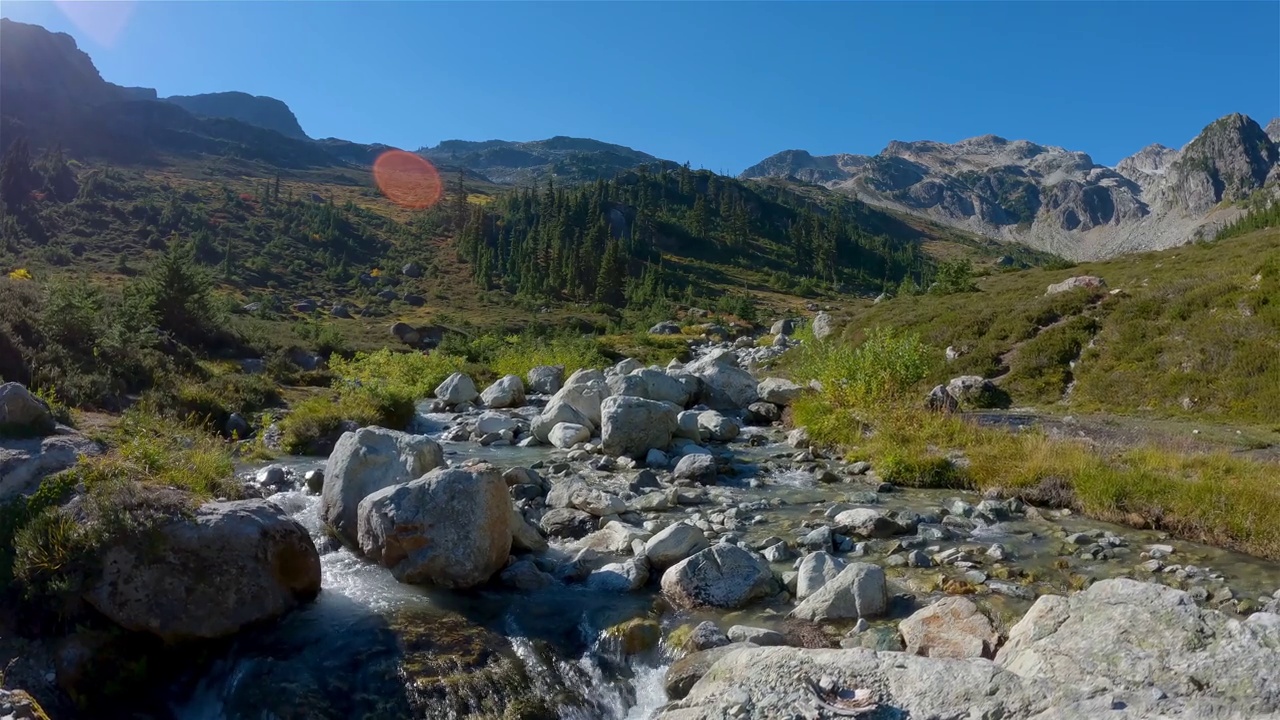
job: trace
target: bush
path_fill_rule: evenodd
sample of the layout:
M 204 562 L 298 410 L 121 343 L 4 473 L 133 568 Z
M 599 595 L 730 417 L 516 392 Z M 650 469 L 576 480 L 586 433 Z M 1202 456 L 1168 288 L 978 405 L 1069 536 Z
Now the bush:
M 352 422 L 361 427 L 374 425 L 391 429 L 403 430 L 411 423 L 415 414 L 414 400 L 365 387 L 344 389 L 335 397 L 328 395 L 317 395 L 295 404 L 281 424 L 283 450 L 292 454 L 328 454 L 337 438 L 344 422 Z
M 839 341 L 802 343 L 792 364 L 792 373 L 802 381 L 817 379 L 821 384 L 823 397 L 833 407 L 872 415 L 878 408 L 901 398 L 913 391 L 926 376 L 929 368 L 928 349 L 917 335 L 902 333 L 889 329 L 873 329 L 862 344 L 855 347 Z

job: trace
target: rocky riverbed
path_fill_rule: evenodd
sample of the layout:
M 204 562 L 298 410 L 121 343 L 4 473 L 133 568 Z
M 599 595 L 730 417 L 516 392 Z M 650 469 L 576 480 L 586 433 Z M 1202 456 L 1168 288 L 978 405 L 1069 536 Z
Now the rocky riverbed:
M 780 381 L 755 382 L 726 348 L 710 348 L 685 368 L 644 368 L 633 362 L 562 381 L 550 370 L 500 382 L 480 393 L 467 377 L 452 377 L 423 406 L 413 434 L 368 430 L 347 435 L 330 458 L 294 458 L 268 468 L 246 468 L 246 480 L 308 528 L 321 552 L 322 590 L 317 601 L 252 636 L 241 636 L 212 670 L 173 689 L 178 718 L 275 717 L 514 717 L 525 718 L 916 717 L 1258 717 L 1279 709 L 1280 567 L 1253 558 L 1004 499 L 894 487 L 878 479 L 873 465 L 831 457 L 769 419 L 801 389 Z

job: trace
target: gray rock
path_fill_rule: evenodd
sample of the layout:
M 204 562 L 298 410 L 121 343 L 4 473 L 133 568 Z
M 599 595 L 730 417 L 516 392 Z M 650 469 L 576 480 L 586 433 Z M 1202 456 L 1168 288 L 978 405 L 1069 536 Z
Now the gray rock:
M 787 434 L 787 442 L 791 447 L 799 449 L 806 449 L 811 447 L 811 440 L 807 429 L 802 427 L 794 429 Z
M 14 497 L 30 495 L 38 490 L 42 481 L 49 476 L 68 469 L 75 465 L 81 456 L 98 456 L 104 451 L 99 444 L 78 433 L 69 432 L 45 437 L 11 438 L 0 437 L 0 504 Z
M 750 643 L 760 646 L 777 646 L 786 644 L 784 636 L 780 633 L 770 629 L 739 625 L 733 625 L 727 633 L 729 639 L 736 643 Z
M 548 547 L 547 541 L 538 530 L 526 520 L 521 512 L 513 505 L 511 509 L 511 517 L 510 524 L 512 535 L 512 550 L 536 553 L 545 551 Z
M 321 580 L 319 556 L 308 532 L 276 505 L 263 499 L 203 504 L 192 516 L 164 521 L 151 532 L 123 536 L 104 549 L 98 559 L 99 572 L 84 594 L 84 599 L 105 617 L 125 629 L 149 633 L 170 642 L 226 637 L 251 624 L 272 619 L 318 595 Z
M 330 311 L 330 315 L 333 317 L 343 319 L 351 319 L 352 316 L 347 305 L 343 304 L 336 304 Z
M 415 345 L 419 343 L 421 339 L 419 332 L 409 324 L 402 322 L 396 322 L 391 325 L 390 331 L 391 335 L 403 343 L 411 345 Z
M 800 540 L 799 544 L 806 549 L 813 551 L 830 551 L 833 546 L 833 530 L 828 526 L 821 526 L 811 531 Z
M 547 496 L 546 502 L 549 507 L 557 508 L 572 507 L 598 517 L 606 517 L 619 514 L 627 510 L 625 502 L 615 495 L 591 486 L 579 479 L 574 478 L 554 483 Z
M 642 544 L 651 538 L 652 534 L 638 527 L 615 520 L 609 520 L 603 528 L 587 536 L 579 543 L 580 547 L 588 548 L 601 553 L 625 554 L 630 553 L 633 542 L 638 540 Z
M 947 389 L 945 385 L 936 385 L 928 394 L 925 400 L 926 408 L 931 411 L 938 412 L 953 413 L 959 410 L 959 402 Z
M 1079 288 L 1102 289 L 1107 287 L 1105 281 L 1101 278 L 1094 276 L 1075 276 L 1067 279 L 1058 283 L 1051 284 L 1047 287 L 1046 296 L 1066 292 Z
M 877 565 L 859 562 L 849 564 L 836 577 L 829 580 L 797 606 L 791 613 L 793 617 L 818 622 L 833 619 L 875 618 L 885 614 L 888 606 L 888 593 L 884 571 Z
M 231 413 L 228 417 L 223 429 L 226 435 L 234 439 L 246 439 L 251 433 L 251 429 L 249 423 L 238 413 Z
M 717 465 L 714 457 L 708 454 L 693 454 L 682 457 L 674 469 L 673 476 L 676 480 L 680 480 L 707 485 L 715 484 L 717 474 Z
M 903 638 L 908 653 L 933 657 L 958 658 L 993 657 L 999 638 L 990 620 L 982 614 L 974 603 L 964 597 L 946 597 L 933 604 L 918 610 L 899 624 L 899 631 Z
M 763 558 L 735 545 L 720 543 L 675 564 L 664 572 L 661 582 L 662 592 L 672 604 L 679 608 L 690 608 L 708 606 L 733 609 L 741 607 L 752 600 L 773 594 L 776 588 L 772 573 Z
M 443 449 L 428 437 L 374 427 L 369 427 L 342 434 L 325 466 L 320 508 L 321 518 L 340 540 L 353 547 L 357 545 L 357 508 L 362 500 L 376 491 L 421 477 L 429 471 L 444 465 Z
M 710 408 L 720 410 L 735 410 L 746 407 L 760 399 L 757 390 L 757 382 L 751 374 L 738 366 L 736 354 L 729 350 L 716 350 L 685 366 L 685 371 L 700 378 L 703 384 L 704 400 Z
M 588 421 L 585 425 L 597 429 L 601 423 L 601 402 L 611 394 L 604 376 L 599 370 L 583 369 L 575 372 L 566 380 L 563 386 L 552 398 L 544 414 L 551 411 L 556 404 L 568 404 Z
M 675 431 L 675 435 L 680 438 L 688 439 L 694 442 L 701 442 L 704 438 L 704 431 L 701 427 L 699 421 L 700 411 L 684 411 L 677 414 L 677 427 Z
M 657 324 L 649 329 L 649 334 L 666 335 L 676 335 L 681 334 L 681 328 L 679 324 L 671 321 L 665 321 Z
M 736 421 L 716 411 L 705 411 L 698 414 L 698 426 L 708 439 L 719 442 L 727 442 L 736 438 L 741 430 Z
M 673 524 L 655 534 L 645 544 L 645 555 L 655 569 L 664 570 L 688 557 L 709 547 L 709 543 L 702 531 L 691 525 L 682 522 Z
M 547 395 L 554 394 L 562 388 L 564 380 L 564 366 L 536 366 L 527 373 L 528 388 L 529 392 Z
M 700 651 L 718 647 L 722 647 L 730 644 L 730 638 L 712 621 L 704 621 L 695 626 L 689 635 L 688 646 L 693 651 Z
M 807 554 L 799 564 L 796 588 L 796 598 L 803 601 L 815 593 L 831 580 L 840 574 L 846 566 L 846 562 L 824 551 L 820 551 Z
M 7 382 L 0 385 L 0 436 L 11 435 L 47 435 L 55 429 L 56 424 L 45 402 L 33 394 L 24 386 L 16 382 Z
M 571 405 L 561 399 L 553 397 L 538 417 L 531 424 L 531 433 L 539 441 L 545 443 L 550 442 L 551 431 L 559 424 L 566 423 L 579 426 L 587 429 L 589 438 L 590 431 L 594 426 L 591 420 Z
M 761 555 L 770 563 L 777 563 L 786 562 L 794 558 L 795 554 L 788 546 L 785 542 L 779 542 L 765 548 L 761 551 Z
M 539 524 L 543 532 L 548 536 L 566 539 L 578 539 L 583 538 L 595 530 L 597 521 L 595 517 L 580 510 L 565 507 L 548 510 L 542 517 Z
M 547 439 L 553 446 L 563 449 L 569 449 L 580 443 L 587 442 L 592 437 L 589 429 L 583 425 L 566 422 L 556 424 L 547 435 Z
M 398 581 L 415 584 L 430 584 L 448 588 L 468 588 L 485 582 L 505 565 L 512 546 L 512 512 L 504 481 L 498 471 L 486 464 L 469 468 L 439 468 L 416 480 L 383 489 L 361 500 L 359 508 L 359 548 L 365 556 L 391 570 Z
M 415 262 L 411 262 L 402 266 L 401 271 L 402 274 L 408 277 L 417 278 L 421 277 L 422 273 L 421 266 Z
M 835 330 L 834 320 L 831 315 L 825 312 L 819 312 L 814 318 L 812 322 L 812 329 L 815 339 L 819 340 L 823 340 L 830 336 Z
M 323 490 L 324 478 L 324 470 L 314 469 L 306 472 L 303 477 L 305 485 L 309 493 L 317 495 L 321 494 Z
M 521 560 L 511 564 L 501 571 L 498 577 L 500 582 L 504 585 L 522 591 L 534 591 L 546 588 L 557 584 L 556 579 L 551 575 L 542 571 L 532 560 Z
M 803 391 L 802 387 L 788 380 L 777 378 L 768 378 L 758 383 L 757 390 L 760 397 L 763 401 L 783 406 L 789 405 L 797 399 Z
M 669 404 L 636 397 L 620 396 L 610 396 L 603 401 L 601 407 L 602 424 L 601 429 L 602 448 L 606 454 L 617 456 L 625 456 L 637 459 L 644 457 L 651 448 L 664 449 L 671 444 L 672 435 L 676 428 L 676 410 Z
M 753 423 L 763 425 L 767 425 L 780 420 L 782 415 L 780 408 L 772 403 L 760 401 L 760 402 L 751 403 L 748 407 L 748 420 Z
M 434 391 L 435 396 L 449 405 L 456 405 L 474 401 L 479 395 L 475 385 L 470 377 L 460 372 L 455 372 L 443 381 Z
M 788 336 L 794 333 L 795 327 L 795 321 L 791 319 L 782 319 L 775 322 L 771 327 L 770 334 L 777 336 Z
M 591 573 L 586 580 L 587 586 L 595 590 L 617 592 L 633 592 L 644 587 L 649 580 L 649 568 L 647 560 L 643 557 L 629 559 L 621 562 L 607 564 Z
M 686 697 L 694 686 L 708 671 L 714 664 L 735 650 L 748 646 L 744 644 L 732 644 L 725 646 L 692 653 L 674 661 L 668 669 L 664 678 L 664 689 L 669 700 L 678 700 Z M 721 718 L 723 713 L 714 717 Z
M 996 386 L 991 381 L 976 375 L 954 377 L 947 384 L 946 391 L 960 403 L 982 407 L 989 404 L 984 400 L 996 391 Z
M 525 403 L 525 391 L 523 383 L 517 375 L 507 375 L 494 382 L 480 394 L 480 398 L 484 405 L 491 408 L 502 408 L 519 407 Z
M 864 538 L 887 538 L 903 532 L 901 527 L 879 510 L 868 508 L 854 508 L 842 512 L 834 518 L 834 523 L 843 533 L 857 535 Z

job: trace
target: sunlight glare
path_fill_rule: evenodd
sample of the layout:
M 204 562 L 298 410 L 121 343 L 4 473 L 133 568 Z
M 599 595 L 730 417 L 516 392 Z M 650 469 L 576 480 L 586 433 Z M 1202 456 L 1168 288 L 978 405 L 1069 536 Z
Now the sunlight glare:
M 424 209 L 434 205 L 442 198 L 443 190 L 440 174 L 431 163 L 420 155 L 400 150 L 387 150 L 374 161 L 373 172 L 377 186 L 388 199 L 400 206 L 413 209 Z
M 115 2 L 82 2 L 70 0 L 55 0 L 55 4 L 63 15 L 67 17 L 74 25 L 102 47 L 112 47 L 126 26 L 135 6 L 134 0 L 122 0 Z

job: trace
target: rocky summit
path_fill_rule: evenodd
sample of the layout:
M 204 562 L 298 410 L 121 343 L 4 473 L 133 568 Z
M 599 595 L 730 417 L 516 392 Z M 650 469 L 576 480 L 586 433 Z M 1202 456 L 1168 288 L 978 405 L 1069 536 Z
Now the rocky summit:
M 986 135 L 951 143 L 929 141 L 893 142 L 875 156 L 843 154 L 816 157 L 802 150 L 788 150 L 772 156 L 742 172 L 742 178 L 790 178 L 835 189 L 870 204 L 923 217 L 995 239 L 1019 242 L 1075 260 L 1098 259 L 1129 252 L 1167 248 L 1212 235 L 1245 213 L 1234 203 L 1280 178 L 1280 148 L 1273 136 L 1279 123 L 1273 119 L 1265 132 L 1253 118 L 1233 113 L 1211 123 L 1180 150 L 1152 144 L 1110 168 L 1098 164 L 1085 152 Z

